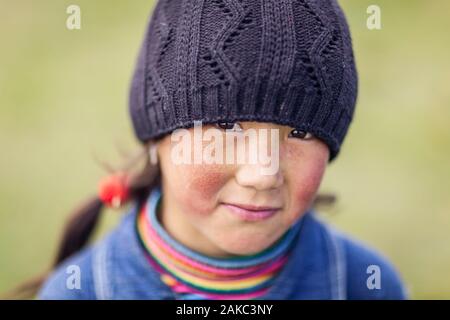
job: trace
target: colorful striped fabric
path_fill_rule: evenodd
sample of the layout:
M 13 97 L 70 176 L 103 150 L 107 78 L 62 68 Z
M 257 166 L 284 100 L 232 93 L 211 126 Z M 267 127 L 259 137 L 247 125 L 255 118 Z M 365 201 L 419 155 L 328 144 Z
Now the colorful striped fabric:
M 149 262 L 161 275 L 161 280 L 169 286 L 183 299 L 203 299 L 207 300 L 238 299 L 259 299 L 269 290 L 272 283 L 288 258 L 290 250 L 300 227 L 301 219 L 292 227 L 272 246 L 257 254 L 233 258 L 219 258 L 207 256 L 192 250 L 182 244 L 169 235 L 159 222 L 157 215 L 161 198 L 161 191 L 159 187 L 153 189 L 148 199 L 137 216 L 136 226 L 139 239 L 143 247 Z

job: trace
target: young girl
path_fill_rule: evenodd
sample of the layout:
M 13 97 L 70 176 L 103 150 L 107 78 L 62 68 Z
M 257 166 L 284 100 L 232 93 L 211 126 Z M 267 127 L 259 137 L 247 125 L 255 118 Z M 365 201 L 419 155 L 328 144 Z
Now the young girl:
M 69 222 L 52 271 L 46 278 L 38 293 L 39 299 L 403 299 L 407 297 L 402 281 L 393 265 L 373 249 L 335 230 L 316 216 L 315 204 L 323 199 L 317 192 L 328 164 L 336 159 L 353 116 L 357 94 L 357 76 L 348 24 L 336 0 L 160 0 L 154 9 L 139 55 L 131 87 L 129 110 L 137 137 L 143 143 L 147 165 L 139 175 L 132 175 L 126 170 L 113 175 L 102 183 L 98 196 L 79 209 Z M 102 240 L 84 248 L 103 205 L 119 206 L 129 201 L 132 208 L 122 219 L 119 225 Z M 263 150 L 271 149 L 271 164 L 275 163 L 275 170 L 264 171 L 268 165 L 248 160 Z M 234 155 L 245 149 L 244 161 L 235 161 Z M 248 143 L 246 134 L 252 130 L 256 139 Z M 264 132 L 274 133 L 270 139 L 264 139 Z M 234 161 L 212 161 L 223 158 Z M 43 283 L 39 278 L 33 285 Z

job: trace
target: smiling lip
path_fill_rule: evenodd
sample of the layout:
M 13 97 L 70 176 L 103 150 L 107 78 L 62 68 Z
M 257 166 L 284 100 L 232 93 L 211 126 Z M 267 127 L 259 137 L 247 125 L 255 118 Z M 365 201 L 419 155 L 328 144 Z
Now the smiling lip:
M 235 204 L 223 203 L 223 205 L 229 209 L 231 213 L 236 215 L 243 220 L 248 221 L 256 221 L 263 220 L 269 218 L 275 214 L 280 208 L 269 207 L 265 206 L 239 205 Z

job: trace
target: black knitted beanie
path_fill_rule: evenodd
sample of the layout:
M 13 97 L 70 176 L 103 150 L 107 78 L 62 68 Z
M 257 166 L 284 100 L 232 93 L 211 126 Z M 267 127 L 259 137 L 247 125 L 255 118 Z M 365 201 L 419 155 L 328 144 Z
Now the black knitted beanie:
M 175 129 L 193 127 L 195 120 L 202 120 L 203 124 L 220 122 L 249 121 L 270 122 L 310 132 L 325 142 L 330 150 L 329 163 L 337 156 L 352 119 L 357 98 L 358 78 L 354 60 L 351 37 L 345 16 L 336 0 L 159 0 L 149 20 L 147 30 L 140 51 L 130 90 L 129 110 L 136 135 L 143 142 L 169 133 Z

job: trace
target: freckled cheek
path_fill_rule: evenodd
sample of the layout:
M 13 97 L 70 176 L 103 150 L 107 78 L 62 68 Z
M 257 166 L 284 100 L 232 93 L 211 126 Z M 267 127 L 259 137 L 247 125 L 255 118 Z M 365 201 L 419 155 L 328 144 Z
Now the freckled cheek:
M 327 148 L 317 144 L 301 147 L 297 144 L 292 143 L 284 145 L 282 151 L 282 163 L 290 190 L 290 194 L 293 198 L 291 200 L 294 207 L 297 207 L 309 204 L 316 194 L 322 180 L 326 167 L 327 162 L 325 160 L 327 156 Z
M 291 214 L 296 216 L 302 214 L 312 202 L 320 186 L 326 167 L 326 162 L 316 153 L 304 152 L 299 148 L 287 148 L 285 151 L 283 162 L 284 173 L 289 191 Z
M 181 195 L 181 200 L 186 207 L 189 208 L 189 212 L 200 215 L 207 215 L 212 213 L 215 209 L 217 205 L 218 195 L 220 191 L 224 186 L 229 178 L 229 173 L 225 170 L 221 170 L 220 166 L 210 165 L 193 165 L 186 167 L 182 174 L 183 175 L 184 191 Z
M 292 185 L 292 193 L 294 196 L 294 200 L 298 206 L 308 206 L 311 202 L 316 194 L 320 186 L 323 176 L 325 170 L 324 166 L 316 165 L 305 165 L 302 169 L 297 171 L 297 173 L 293 175 L 294 179 L 291 181 Z

